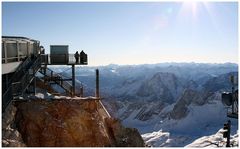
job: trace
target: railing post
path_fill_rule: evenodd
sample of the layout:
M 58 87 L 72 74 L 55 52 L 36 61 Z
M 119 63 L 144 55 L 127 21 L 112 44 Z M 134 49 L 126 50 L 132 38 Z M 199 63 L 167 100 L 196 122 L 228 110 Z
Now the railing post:
M 73 63 L 72 68 L 72 96 L 75 96 L 75 65 Z
M 16 48 L 17 52 L 17 61 L 20 61 L 19 52 L 19 47 L 20 49 L 19 44 L 19 43 L 20 42 L 16 41 L 16 46 L 17 50 Z
M 3 48 L 5 48 L 1 50 L 4 50 L 4 55 L 5 63 L 7 63 L 7 49 L 6 51 L 7 47 L 7 43 L 5 41 L 3 42 L 4 46 Z
M 96 98 L 99 98 L 99 71 L 100 70 L 96 69 L 96 93 L 95 94 Z
M 230 141 L 231 127 L 231 122 L 232 121 L 228 120 L 227 125 L 228 130 L 227 130 L 226 134 L 227 132 L 227 140 L 226 147 L 230 147 Z
M 83 86 L 81 84 L 80 91 L 80 97 L 83 97 Z

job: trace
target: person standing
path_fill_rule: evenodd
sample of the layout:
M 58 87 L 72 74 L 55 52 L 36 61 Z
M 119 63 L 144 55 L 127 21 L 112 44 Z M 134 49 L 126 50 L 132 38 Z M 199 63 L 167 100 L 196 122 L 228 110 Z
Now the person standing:
M 79 56 L 80 56 L 78 52 L 78 51 L 74 54 L 76 61 L 76 63 L 79 63 Z

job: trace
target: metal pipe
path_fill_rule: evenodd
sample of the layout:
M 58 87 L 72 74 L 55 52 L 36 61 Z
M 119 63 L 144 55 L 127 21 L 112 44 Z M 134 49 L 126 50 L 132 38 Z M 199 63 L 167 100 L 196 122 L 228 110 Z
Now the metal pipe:
M 80 97 L 83 97 L 83 86 L 81 84 L 80 91 Z
M 75 96 L 75 65 L 72 65 L 72 96 Z
M 230 147 L 230 141 L 231 127 L 231 121 L 229 119 L 227 125 L 228 126 L 227 135 L 227 140 L 226 147 Z
M 96 69 L 96 90 L 95 94 L 96 98 L 99 98 L 99 71 L 100 70 Z

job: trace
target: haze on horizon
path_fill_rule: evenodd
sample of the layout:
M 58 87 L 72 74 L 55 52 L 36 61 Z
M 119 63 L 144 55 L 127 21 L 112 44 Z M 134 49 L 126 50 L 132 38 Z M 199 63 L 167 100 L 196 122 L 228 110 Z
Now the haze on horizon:
M 2 35 L 8 35 L 23 36 L 39 40 L 49 54 L 49 46 L 56 44 L 65 44 L 69 45 L 70 53 L 83 50 L 88 54 L 89 60 L 89 65 L 98 65 L 119 64 L 123 65 L 128 64 L 146 64 L 168 62 L 185 62 L 208 63 L 223 63 L 227 62 L 238 63 L 238 2 L 126 2 L 128 3 L 120 2 L 115 3 L 107 2 L 25 2 L 2 2 Z

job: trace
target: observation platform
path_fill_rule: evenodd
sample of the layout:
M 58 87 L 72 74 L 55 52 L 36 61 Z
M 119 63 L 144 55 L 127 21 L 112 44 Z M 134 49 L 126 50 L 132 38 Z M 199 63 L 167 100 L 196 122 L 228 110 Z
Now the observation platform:
M 50 65 L 88 65 L 87 58 L 87 56 L 83 56 L 81 57 L 80 55 L 78 62 L 76 59 L 74 54 L 41 54 L 41 64 Z

